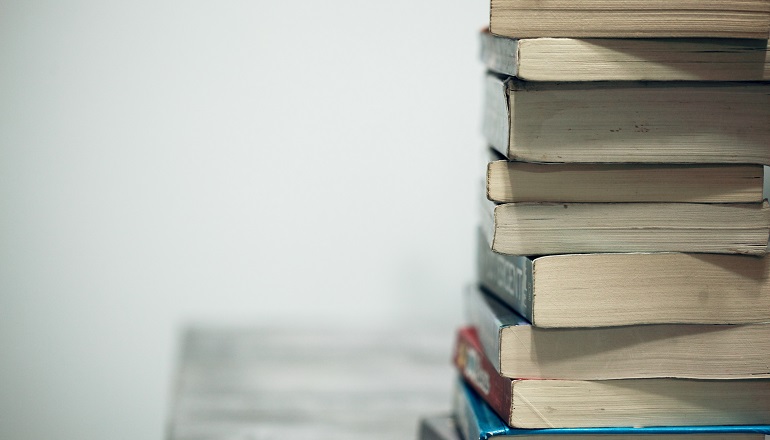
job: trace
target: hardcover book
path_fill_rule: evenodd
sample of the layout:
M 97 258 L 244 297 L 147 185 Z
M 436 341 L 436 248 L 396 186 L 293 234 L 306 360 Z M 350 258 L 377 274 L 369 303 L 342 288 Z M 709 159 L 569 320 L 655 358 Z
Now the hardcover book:
M 496 252 L 515 255 L 539 255 L 583 253 L 676 252 L 699 252 L 729 254 L 764 255 L 767 250 L 770 227 L 770 208 L 767 202 L 746 204 L 656 203 L 537 203 L 525 202 L 498 204 L 483 199 L 482 225 L 489 236 L 492 249 Z
M 520 440 L 585 440 L 595 438 L 610 440 L 643 440 L 647 439 L 668 440 L 765 440 L 770 433 L 770 426 L 764 425 L 702 426 L 678 427 L 663 426 L 651 427 L 572 428 L 521 429 L 508 427 L 479 397 L 476 393 L 461 381 L 458 381 L 454 389 L 453 406 L 457 424 L 464 440 L 494 440 L 508 438 Z
M 533 257 L 500 254 L 492 251 L 480 228 L 477 237 L 477 277 L 482 286 L 534 325 L 541 327 L 588 327 L 675 323 L 706 324 L 736 324 L 770 322 L 770 259 L 738 255 L 669 253 L 570 254 Z
M 490 15 L 490 30 L 495 34 L 518 38 L 539 37 L 630 37 L 634 38 L 645 37 L 657 38 L 666 37 L 711 37 L 767 39 L 770 26 L 770 3 L 763 0 L 540 0 L 491 0 Z
M 493 160 L 488 163 L 486 177 L 486 195 L 489 200 L 500 203 L 531 202 L 651 202 L 701 203 L 760 203 L 763 199 L 764 170 L 762 165 L 679 164 L 608 164 L 566 163 L 532 163 L 505 160 L 495 151 Z
M 454 361 L 462 377 L 509 426 L 517 428 L 548 428 L 633 426 L 670 426 L 764 424 L 770 423 L 770 379 L 734 380 L 649 379 L 629 379 L 590 381 L 576 380 L 511 379 L 500 376 L 483 353 L 474 328 L 467 327 L 459 330 L 455 347 Z
M 468 324 L 475 327 L 485 354 L 495 368 L 503 376 L 513 378 L 579 380 L 592 380 L 648 378 L 732 379 L 747 379 L 770 378 L 770 324 L 715 325 L 703 324 L 663 324 L 584 328 L 543 328 L 534 326 L 493 297 L 477 288 L 471 288 L 466 296 L 465 310 Z
M 481 35 L 481 58 L 489 70 L 530 81 L 638 81 L 648 80 L 659 81 L 761 81 L 770 80 L 770 58 L 768 54 L 768 39 L 753 39 L 613 38 L 528 38 L 516 39 L 497 36 L 485 30 Z
M 758 82 L 642 82 L 626 81 L 582 82 L 534 82 L 488 74 L 486 84 L 483 130 L 487 141 L 507 159 L 529 162 L 576 162 L 599 163 L 613 162 L 664 163 L 713 163 L 770 164 L 770 150 L 767 143 L 770 135 L 770 84 Z

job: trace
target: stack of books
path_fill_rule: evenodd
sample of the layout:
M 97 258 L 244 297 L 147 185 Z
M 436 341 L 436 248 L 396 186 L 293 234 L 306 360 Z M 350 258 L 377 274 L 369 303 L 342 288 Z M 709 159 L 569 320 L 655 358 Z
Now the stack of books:
M 478 283 L 469 291 L 465 305 L 468 326 L 458 331 L 454 360 L 459 373 L 452 416 L 424 419 L 419 436 L 423 439 L 483 439 L 509 436 L 520 439 L 765 439 L 770 433 L 770 257 L 766 257 L 770 227 L 770 209 L 763 193 L 766 165 L 770 165 L 770 61 L 767 38 L 770 27 L 770 0 L 491 0 L 490 30 L 481 34 L 482 58 L 488 68 L 483 130 L 490 147 L 478 251 Z

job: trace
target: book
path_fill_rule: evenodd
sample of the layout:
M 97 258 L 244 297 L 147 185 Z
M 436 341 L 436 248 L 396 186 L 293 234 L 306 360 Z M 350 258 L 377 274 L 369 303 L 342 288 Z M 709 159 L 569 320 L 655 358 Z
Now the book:
M 665 203 L 532 203 L 528 202 L 497 204 L 483 199 L 482 225 L 487 233 L 493 250 L 500 253 L 518 255 L 537 255 L 581 253 L 675 252 L 698 252 L 732 254 L 762 255 L 766 253 L 770 231 L 770 208 L 767 202 L 739 204 Z
M 533 82 L 490 74 L 486 76 L 483 131 L 487 141 L 507 159 L 528 162 L 593 162 L 684 163 L 713 163 L 770 164 L 770 150 L 767 143 L 770 133 L 770 83 L 754 82 L 684 82 L 603 81 L 597 82 Z
M 647 439 L 668 440 L 765 440 L 770 433 L 770 426 L 766 425 L 689 426 L 685 427 L 658 426 L 654 427 L 616 427 L 521 429 L 508 427 L 483 401 L 476 393 L 459 379 L 454 388 L 452 405 L 458 427 L 464 440 L 494 440 L 506 438 L 521 440 L 584 440 L 595 438 L 610 440 L 643 440 Z
M 757 380 L 628 379 L 590 381 L 575 380 L 510 379 L 499 375 L 484 354 L 473 327 L 458 330 L 454 354 L 455 365 L 464 379 L 508 426 L 527 429 L 548 428 L 633 426 L 669 426 L 770 424 L 770 379 Z
M 648 37 L 652 38 L 671 37 L 710 37 L 767 39 L 770 28 L 770 4 L 764 0 L 541 0 L 491 0 L 490 13 L 490 28 L 492 33 L 517 38 L 540 37 Z
M 667 38 L 640 39 L 636 38 L 526 38 L 518 39 L 496 36 L 487 31 L 481 31 L 481 59 L 489 70 L 530 81 L 640 81 L 644 80 L 663 81 L 761 81 L 770 80 L 770 63 L 768 39 L 723 39 L 705 38 L 697 39 Z
M 484 353 L 501 375 L 510 378 L 592 380 L 644 378 L 740 379 L 770 378 L 770 324 L 713 325 L 709 324 L 662 324 L 585 328 L 543 328 L 535 326 L 491 296 L 474 287 L 467 292 L 465 308 L 468 324 L 476 328 Z
M 668 202 L 699 203 L 757 203 L 763 200 L 764 169 L 762 165 L 682 164 L 599 164 L 577 163 L 532 163 L 506 160 L 496 156 L 487 164 L 486 181 L 486 195 L 489 200 L 500 203 L 529 202 Z
M 664 253 L 572 254 L 533 257 L 499 254 L 492 251 L 483 232 L 479 230 L 477 241 L 477 275 L 480 285 L 535 326 L 544 327 L 589 327 L 676 323 L 703 324 L 736 324 L 770 322 L 770 259 L 739 255 Z
M 437 416 L 424 417 L 420 419 L 418 430 L 418 440 L 461 440 L 454 419 L 451 415 L 441 415 Z

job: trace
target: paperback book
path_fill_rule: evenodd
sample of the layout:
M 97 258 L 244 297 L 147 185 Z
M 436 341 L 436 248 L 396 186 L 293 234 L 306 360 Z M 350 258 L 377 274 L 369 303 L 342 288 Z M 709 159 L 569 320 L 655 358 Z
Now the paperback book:
M 454 358 L 455 364 L 463 378 L 510 427 L 531 429 L 536 428 L 604 427 L 623 426 L 670 426 L 764 424 L 770 423 L 770 379 L 730 380 L 657 379 L 573 380 L 511 379 L 499 375 L 484 354 L 473 327 L 458 330 Z
M 710 37 L 767 39 L 770 28 L 770 4 L 764 0 L 550 0 L 492 0 L 490 8 L 490 30 L 495 34 L 518 38 L 537 37 L 584 37 L 621 38 Z
M 770 83 L 756 82 L 690 82 L 680 81 L 658 82 L 622 81 L 579 82 L 532 82 L 488 73 L 486 83 L 483 129 L 487 141 L 507 159 L 527 162 L 644 163 L 711 163 L 770 164 L 770 149 L 767 144 L 770 134 Z
M 458 379 L 454 389 L 453 406 L 457 424 L 464 440 L 494 440 L 508 438 L 519 440 L 583 440 L 594 438 L 609 440 L 644 440 L 648 439 L 667 440 L 765 440 L 770 433 L 770 426 L 759 425 L 709 426 L 672 427 L 663 426 L 651 427 L 574 428 L 521 429 L 508 427 L 483 401 L 475 392 Z
M 529 38 L 517 39 L 497 36 L 484 30 L 481 34 L 481 59 L 489 70 L 529 81 L 759 81 L 770 80 L 770 59 L 767 39 L 703 38 L 698 39 L 668 38 Z
M 770 229 L 770 208 L 767 202 L 739 204 L 665 203 L 541 203 L 523 202 L 498 204 L 483 199 L 482 227 L 488 235 L 492 250 L 499 253 L 517 255 L 541 255 L 583 253 L 676 252 L 694 252 L 755 255 L 760 256 L 766 254 Z
M 625 164 L 551 163 L 535 163 L 506 160 L 495 151 L 492 159 L 487 165 L 486 180 L 486 194 L 488 199 L 497 203 L 536 202 L 548 202 L 641 203 L 760 203 L 763 199 L 764 170 L 762 165 L 682 164 L 645 164 L 629 163 Z
M 651 324 L 738 324 L 770 322 L 770 259 L 739 255 L 676 253 L 616 253 L 547 255 L 538 257 L 500 254 L 492 251 L 484 234 L 480 228 L 477 235 L 477 275 L 480 285 L 534 325 L 541 327 L 592 327 Z
M 485 355 L 500 375 L 511 378 L 581 380 L 595 380 L 645 378 L 735 379 L 770 378 L 770 324 L 713 325 L 709 324 L 662 324 L 583 328 L 546 328 L 536 327 L 492 296 L 474 287 L 467 291 L 465 310 L 468 324 L 476 328 Z

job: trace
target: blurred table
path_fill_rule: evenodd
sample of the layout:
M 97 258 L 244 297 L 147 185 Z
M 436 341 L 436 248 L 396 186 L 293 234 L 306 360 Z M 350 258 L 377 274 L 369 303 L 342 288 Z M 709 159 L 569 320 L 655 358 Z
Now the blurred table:
M 411 329 L 386 330 L 358 329 L 293 329 L 283 328 L 237 329 L 193 328 L 184 333 L 169 423 L 169 438 L 175 440 L 229 439 L 260 440 L 293 438 L 346 440 L 368 438 L 402 440 L 415 439 L 419 417 L 448 412 L 454 375 L 449 363 L 453 336 L 451 331 Z

